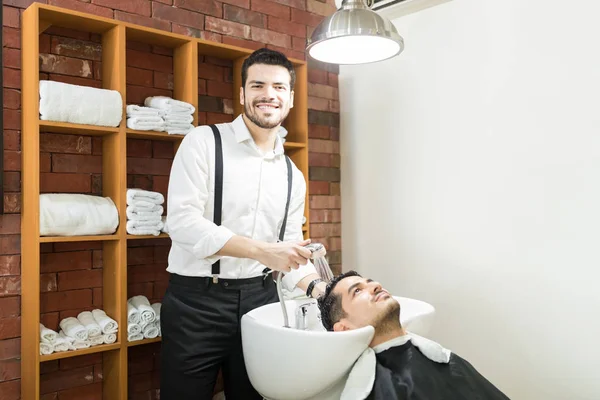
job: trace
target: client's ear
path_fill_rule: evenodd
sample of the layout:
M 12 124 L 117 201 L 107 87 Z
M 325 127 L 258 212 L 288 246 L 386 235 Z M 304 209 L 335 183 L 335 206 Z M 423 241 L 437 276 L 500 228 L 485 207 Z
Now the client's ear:
M 344 331 L 349 330 L 352 328 L 346 324 L 343 319 L 333 325 L 333 331 L 336 332 Z

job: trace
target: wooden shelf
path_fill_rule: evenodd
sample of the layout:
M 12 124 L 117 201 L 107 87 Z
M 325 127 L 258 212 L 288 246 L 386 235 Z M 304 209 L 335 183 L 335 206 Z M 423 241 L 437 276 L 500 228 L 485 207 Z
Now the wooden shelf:
M 64 134 L 95 136 L 103 136 L 118 133 L 120 128 L 105 127 L 101 126 L 76 124 L 61 122 L 39 120 L 39 128 L 40 132 L 48 132 Z
M 153 343 L 161 342 L 161 338 L 159 335 L 159 337 L 151 339 L 145 339 L 137 341 L 129 342 L 127 342 L 127 347 L 131 347 L 136 346 Z
M 292 142 L 286 141 L 284 144 L 284 149 L 299 149 L 306 148 L 308 144 L 304 143 Z
M 121 345 L 118 341 L 117 343 L 109 344 L 99 345 L 84 349 L 53 353 L 48 355 L 40 355 L 40 362 L 44 362 L 54 360 L 74 357 L 96 353 L 109 351 L 116 350 L 120 349 Z
M 127 138 L 142 139 L 164 140 L 179 141 L 184 138 L 184 135 L 176 134 L 168 134 L 167 132 L 149 131 L 143 131 L 130 129 L 126 129 Z
M 157 236 L 151 235 L 132 235 L 128 234 L 127 236 L 127 240 L 131 240 L 152 239 L 171 238 L 170 237 L 167 233 L 162 233 Z
M 43 243 L 74 242 L 101 241 L 113 241 L 119 239 L 119 235 L 91 235 L 87 236 L 44 236 L 40 237 L 40 242 Z

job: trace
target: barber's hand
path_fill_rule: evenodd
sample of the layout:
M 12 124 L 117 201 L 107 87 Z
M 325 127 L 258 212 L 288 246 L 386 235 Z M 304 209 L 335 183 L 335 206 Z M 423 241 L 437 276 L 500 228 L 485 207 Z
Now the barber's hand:
M 305 265 L 310 258 L 311 254 L 311 251 L 303 247 L 310 243 L 310 239 L 306 240 L 293 242 L 282 242 L 263 245 L 259 253 L 257 260 L 267 267 L 273 270 L 285 272 L 289 272 L 293 269 L 297 269 L 301 265 Z

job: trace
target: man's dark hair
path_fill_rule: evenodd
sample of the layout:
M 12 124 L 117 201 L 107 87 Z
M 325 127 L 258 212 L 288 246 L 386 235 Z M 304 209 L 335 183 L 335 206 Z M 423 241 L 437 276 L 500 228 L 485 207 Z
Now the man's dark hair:
M 296 78 L 295 70 L 292 64 L 285 55 L 280 52 L 270 49 L 262 48 L 253 52 L 249 57 L 244 60 L 242 67 L 242 87 L 245 87 L 247 79 L 247 72 L 249 67 L 255 64 L 261 64 L 281 66 L 287 69 L 290 75 L 290 88 L 293 90 Z
M 336 286 L 342 279 L 353 276 L 362 276 L 355 271 L 351 270 L 335 277 L 329 282 L 323 295 L 317 300 L 321 315 L 322 325 L 329 331 L 333 331 L 333 325 L 346 316 L 346 314 L 342 307 L 342 296 L 332 293 Z

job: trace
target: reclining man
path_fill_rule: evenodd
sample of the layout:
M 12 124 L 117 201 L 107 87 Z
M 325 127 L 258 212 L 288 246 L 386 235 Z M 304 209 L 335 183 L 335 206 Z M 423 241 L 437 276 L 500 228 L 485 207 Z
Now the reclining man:
M 370 346 L 376 355 L 376 364 L 375 379 L 370 393 L 366 399 L 375 400 L 484 400 L 509 399 L 476 370 L 469 362 L 441 347 L 447 355 L 432 362 L 435 357 L 427 357 L 419 346 L 411 340 L 411 335 L 405 331 L 400 322 L 400 304 L 377 282 L 362 277 L 353 270 L 335 278 L 330 282 L 325 292 L 318 300 L 323 326 L 330 331 L 339 331 L 355 329 L 370 325 L 376 329 Z

